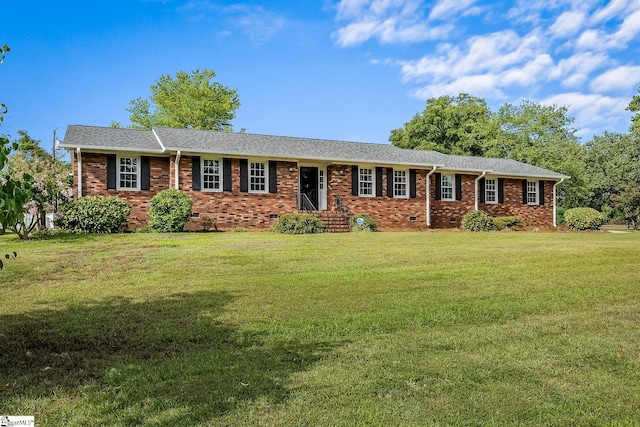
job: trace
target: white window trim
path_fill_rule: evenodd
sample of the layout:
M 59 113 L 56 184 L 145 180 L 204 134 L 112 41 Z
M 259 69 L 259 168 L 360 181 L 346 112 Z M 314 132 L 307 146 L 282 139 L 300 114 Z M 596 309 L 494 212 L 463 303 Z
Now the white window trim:
M 375 197 L 376 191 L 376 170 L 374 167 L 360 166 L 358 168 L 358 197 Z M 362 177 L 361 170 L 363 169 L 367 169 L 371 171 L 371 194 L 362 194 L 362 184 L 364 181 L 360 178 Z M 365 181 L 368 182 L 370 181 Z
M 223 160 L 220 158 L 201 158 L 201 191 L 206 192 L 223 192 Z M 205 161 L 218 161 L 219 188 L 205 188 Z
M 117 155 L 116 162 L 117 160 L 116 169 L 116 189 L 120 191 L 140 191 L 141 183 L 141 156 L 133 156 Z M 136 159 L 136 187 L 121 187 L 121 159 Z
M 393 198 L 408 199 L 409 197 L 409 186 L 410 175 L 409 170 L 401 169 L 397 169 L 399 170 L 393 169 L 393 182 L 391 183 L 393 190 Z M 396 172 L 404 172 L 404 195 L 396 195 L 396 186 L 395 188 L 396 183 L 395 176 Z M 389 185 L 389 183 L 386 184 Z
M 269 162 L 264 160 L 255 160 L 249 159 L 248 162 L 247 180 L 248 188 L 248 192 L 254 194 L 269 194 Z M 254 190 L 252 187 L 252 164 L 258 164 L 256 163 L 264 164 L 264 190 Z
M 539 205 L 539 181 L 535 181 L 527 180 L 527 205 L 531 206 L 535 206 Z M 530 183 L 534 184 L 535 191 L 535 202 L 529 202 L 529 195 L 530 193 L 529 189 L 529 185 Z
M 442 174 L 441 177 L 441 200 L 444 201 L 455 201 L 456 199 L 456 178 L 455 174 Z M 447 176 L 451 177 L 451 196 L 450 198 L 446 197 L 444 197 L 444 181 Z
M 485 178 L 485 188 L 482 190 L 485 191 L 485 195 L 484 199 L 486 204 L 498 204 L 498 179 L 496 178 Z M 487 189 L 488 181 L 493 181 L 494 183 L 494 195 L 495 199 L 493 201 L 489 201 L 487 196 L 488 194 Z

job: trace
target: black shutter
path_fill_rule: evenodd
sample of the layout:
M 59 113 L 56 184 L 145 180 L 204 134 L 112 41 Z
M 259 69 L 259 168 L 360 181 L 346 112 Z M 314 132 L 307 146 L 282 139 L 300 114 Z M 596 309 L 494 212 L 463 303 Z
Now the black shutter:
M 150 190 L 150 156 L 141 156 L 141 181 L 140 186 L 141 190 Z
M 479 197 L 480 195 L 479 202 L 481 203 L 485 203 L 486 199 L 485 193 L 486 191 L 486 186 L 485 184 L 486 182 L 484 177 L 479 179 L 478 187 L 479 189 Z
M 498 178 L 498 203 L 504 203 L 504 178 Z
M 410 169 L 409 172 L 409 197 L 412 198 L 416 198 L 416 183 L 417 171 L 414 169 Z
M 240 191 L 243 192 L 248 192 L 248 160 L 246 159 L 241 159 L 240 162 Z
M 116 189 L 116 182 L 117 178 L 116 169 L 116 154 L 107 155 L 107 189 Z
M 383 193 L 382 182 L 383 184 L 383 168 L 381 167 L 375 167 L 375 171 L 376 177 L 375 176 L 376 184 L 376 197 L 382 197 Z
M 442 182 L 440 173 L 436 173 L 434 174 L 435 184 L 435 200 L 441 200 L 441 186 Z
M 456 192 L 455 199 L 459 201 L 462 200 L 462 175 L 460 174 L 455 174 L 455 178 Z
M 527 203 L 527 180 L 522 180 L 522 202 L 525 206 Z
M 539 203 L 540 205 L 544 205 L 544 187 L 545 181 L 540 180 L 539 183 Z
M 277 193 L 277 162 L 275 161 L 269 161 L 269 193 Z
M 232 191 L 232 160 L 228 158 L 223 158 L 223 191 Z
M 192 156 L 192 189 L 195 191 L 201 191 L 201 158 L 198 156 Z
M 394 195 L 394 173 L 393 168 L 387 168 L 387 197 L 392 198 Z
M 358 166 L 354 165 L 352 167 L 352 195 L 354 196 L 358 196 L 359 192 L 358 185 Z

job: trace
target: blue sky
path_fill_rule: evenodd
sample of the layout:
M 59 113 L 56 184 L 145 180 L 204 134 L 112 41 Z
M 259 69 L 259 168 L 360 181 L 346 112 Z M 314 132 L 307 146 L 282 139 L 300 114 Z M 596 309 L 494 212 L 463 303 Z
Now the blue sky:
M 50 148 L 54 128 L 61 140 L 68 124 L 108 126 L 114 120 L 127 127 L 129 100 L 150 95 L 149 87 L 162 75 L 202 68 L 215 69 L 218 82 L 238 90 L 241 103 L 233 129 L 256 133 L 386 143 L 391 129 L 399 127 L 423 109 L 427 98 L 464 92 L 484 98 L 494 111 L 505 102 L 517 104 L 523 99 L 568 107 L 584 143 L 604 130 L 627 132 L 630 116 L 625 109 L 640 85 L 640 0 L 528 0 L 506 1 L 466 0 L 322 0 L 278 1 L 146 0 L 114 0 L 106 1 L 13 1 L 3 5 L 0 27 L 0 44 L 8 44 L 12 50 L 0 67 L 0 101 L 10 109 L 0 130 L 14 139 L 21 128 Z

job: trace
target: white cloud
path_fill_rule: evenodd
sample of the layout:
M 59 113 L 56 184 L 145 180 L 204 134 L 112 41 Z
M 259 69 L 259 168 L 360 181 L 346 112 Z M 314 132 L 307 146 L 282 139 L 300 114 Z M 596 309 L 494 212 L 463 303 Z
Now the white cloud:
M 597 92 L 607 92 L 619 90 L 630 92 L 640 81 L 640 66 L 621 66 L 616 68 L 606 71 L 593 80 L 590 85 L 591 90 Z
M 426 12 L 424 2 L 417 0 L 341 0 L 337 8 L 336 20 L 345 21 L 344 25 L 335 31 L 333 35 L 337 44 L 343 47 L 357 46 L 371 39 L 377 39 L 382 43 L 413 43 L 444 38 L 450 34 L 454 27 L 452 20 L 447 20 L 446 24 L 436 25 L 431 24 L 425 16 Z M 470 13 L 470 10 L 478 10 L 470 7 L 476 0 L 459 0 L 456 6 L 448 5 L 452 0 L 440 0 L 437 14 L 443 14 L 451 12 L 460 3 L 470 8 L 465 8 L 464 13 Z
M 439 0 L 435 6 L 432 9 L 429 15 L 429 20 L 445 19 L 450 17 L 461 12 L 465 12 L 471 10 L 478 11 L 479 9 L 471 7 L 477 0 Z
M 591 73 L 596 70 L 606 65 L 609 60 L 608 56 L 602 53 L 581 52 L 566 58 L 561 59 L 554 67 L 549 70 L 548 78 L 552 80 L 560 80 L 562 85 L 566 87 L 577 87 L 583 85 L 588 80 Z
M 205 21 L 215 19 L 219 14 L 229 17 L 229 27 L 238 29 L 253 42 L 263 43 L 271 39 L 285 27 L 286 23 L 285 18 L 260 6 L 252 7 L 240 4 L 231 6 L 223 7 L 216 4 L 209 0 L 192 0 L 176 10 L 192 21 Z M 229 28 L 220 30 L 220 34 L 226 35 L 230 34 Z
M 550 30 L 553 36 L 560 38 L 565 38 L 573 35 L 579 32 L 583 25 L 586 19 L 586 16 L 584 12 L 574 11 L 570 11 L 564 13 L 559 16 L 551 27 Z
M 618 16 L 626 10 L 633 1 L 625 0 L 611 0 L 605 7 L 598 10 L 594 13 L 593 18 L 595 22 L 599 22 L 606 21 Z
M 628 104 L 629 100 L 625 98 L 619 98 L 611 97 L 599 94 L 587 94 L 576 92 L 569 92 L 555 95 L 542 100 L 541 103 L 551 105 L 566 106 L 570 115 L 576 118 L 576 126 L 581 129 L 583 134 L 589 130 L 593 132 L 600 128 L 607 127 L 610 129 L 613 123 L 617 123 L 624 119 L 621 115 Z
M 457 95 L 460 93 L 468 93 L 474 96 L 485 97 L 496 99 L 505 99 L 505 93 L 497 87 L 497 83 L 498 77 L 490 74 L 483 75 L 479 75 L 465 76 L 446 83 L 427 85 L 414 91 L 413 95 L 417 98 L 423 100 L 432 97 L 438 97 L 444 95 Z

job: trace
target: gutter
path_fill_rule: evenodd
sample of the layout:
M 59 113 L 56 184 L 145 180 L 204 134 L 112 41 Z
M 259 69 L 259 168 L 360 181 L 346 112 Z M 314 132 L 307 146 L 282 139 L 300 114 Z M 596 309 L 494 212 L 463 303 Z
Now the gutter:
M 426 176 L 426 223 L 427 227 L 431 227 L 431 213 L 430 192 L 430 178 L 432 174 L 436 171 L 437 166 L 433 166 L 433 168 Z
M 78 167 L 77 171 L 78 177 L 77 186 L 78 184 L 77 193 L 77 197 L 80 198 L 82 197 L 82 162 L 81 151 L 80 147 L 76 147 L 76 152 Z
M 557 228 L 557 205 L 556 201 L 557 193 L 556 187 L 563 182 L 565 178 L 561 178 L 560 181 L 556 182 L 553 186 L 553 224 L 554 228 Z
M 481 175 L 476 178 L 474 182 L 475 196 L 474 195 L 475 207 L 475 211 L 479 210 L 478 186 L 479 180 L 486 176 L 487 171 L 483 171 Z
M 174 186 L 176 190 L 179 190 L 179 167 L 181 155 L 181 151 L 179 149 L 176 153 L 176 157 L 174 165 Z

